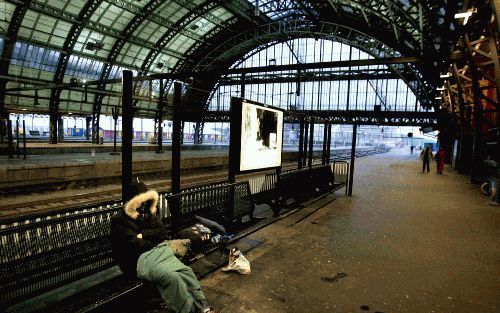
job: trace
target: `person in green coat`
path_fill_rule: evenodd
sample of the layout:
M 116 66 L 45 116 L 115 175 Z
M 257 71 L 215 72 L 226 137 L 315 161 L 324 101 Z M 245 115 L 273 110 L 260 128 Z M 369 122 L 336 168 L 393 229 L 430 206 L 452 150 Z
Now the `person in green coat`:
M 191 268 L 183 264 L 174 254 L 167 241 L 168 239 L 166 231 L 161 220 L 156 214 L 159 195 L 155 190 L 148 190 L 145 184 L 138 182 L 130 185 L 131 197 L 124 206 L 123 210 L 113 217 L 111 224 L 111 239 L 113 255 L 124 274 L 153 282 L 157 288 L 168 309 L 180 313 L 204 313 L 215 312 L 209 306 L 198 281 Z

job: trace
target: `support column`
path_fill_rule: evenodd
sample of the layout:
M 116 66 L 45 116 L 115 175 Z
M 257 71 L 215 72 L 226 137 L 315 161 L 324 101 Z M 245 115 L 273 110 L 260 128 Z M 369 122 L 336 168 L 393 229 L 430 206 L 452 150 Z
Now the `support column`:
M 21 157 L 20 156 L 20 147 L 19 126 L 20 128 L 19 122 L 20 124 L 19 116 L 17 116 L 16 123 L 16 144 L 15 151 L 16 149 L 17 158 Z
M 349 181 L 348 196 L 352 196 L 353 182 L 354 171 L 354 167 L 356 152 L 357 129 L 357 124 L 354 124 L 353 127 L 352 145 L 351 150 L 350 170 L 349 171 Z
M 312 117 L 310 123 L 309 145 L 308 158 L 308 167 L 310 168 L 312 167 L 313 155 L 314 134 L 314 117 Z
M 159 103 L 158 106 L 159 110 L 158 111 L 158 126 L 157 141 L 158 147 L 156 153 L 163 153 L 162 147 L 163 137 L 163 126 L 162 128 L 163 122 L 163 116 L 164 98 L 164 94 L 163 79 L 160 79 Z
M 125 70 L 123 71 L 122 86 L 122 159 L 122 197 L 123 201 L 128 201 L 130 193 L 129 186 L 132 181 L 132 149 L 133 127 L 133 123 L 134 111 L 132 98 L 133 90 L 133 71 Z
M 64 138 L 64 122 L 62 116 L 59 116 L 58 121 L 58 126 L 57 130 L 58 134 L 58 142 L 62 142 Z
M 298 167 L 300 170 L 303 166 L 303 161 L 302 159 L 304 151 L 304 124 L 305 124 L 303 115 L 300 117 L 299 134 L 299 143 L 298 162 Z
M 327 135 L 328 128 L 327 123 L 324 124 L 323 139 L 322 157 L 322 165 L 324 165 L 328 162 L 326 162 L 327 156 L 327 143 L 328 133 Z
M 0 114 L 0 143 L 3 144 L 5 139 L 6 138 L 4 138 L 7 132 L 6 130 L 6 126 L 7 118 L 6 118 Z
M 26 156 L 27 152 L 26 147 L 26 128 L 25 121 L 23 118 L 23 159 L 26 160 Z
M 181 98 L 182 86 L 180 82 L 175 82 L 174 85 L 173 115 L 172 147 L 171 180 L 171 190 L 174 195 L 180 192 L 180 170 L 181 136 L 182 125 L 181 114 Z
M 304 124 L 304 146 L 302 158 L 302 166 L 305 166 L 307 161 L 308 142 L 309 124 L 310 123 L 306 122 Z
M 109 154 L 113 155 L 117 155 L 120 153 L 118 152 L 117 151 L 117 125 L 119 114 L 119 109 L 117 108 L 112 108 L 112 116 L 114 123 L 113 142 L 114 146 L 113 147 L 113 152 Z M 123 138 L 122 136 L 122 140 L 123 142 Z
M 331 132 L 332 124 L 330 123 L 328 123 L 328 128 L 327 145 L 327 156 L 326 163 L 328 164 L 330 163 L 331 145 Z
M 457 83 L 458 98 L 458 102 L 460 114 L 459 142 L 458 147 L 458 169 L 462 174 L 465 170 L 464 144 L 464 134 L 466 121 L 465 116 L 466 111 L 465 107 L 465 103 L 463 95 L 463 89 L 457 67 L 455 63 L 452 65 L 453 71 L 453 75 Z
M 471 73 L 474 105 L 474 134 L 473 138 L 472 161 L 471 182 L 474 183 L 480 179 L 481 173 L 480 173 L 483 166 L 482 162 L 484 160 L 482 131 L 483 113 L 480 95 L 481 91 L 478 82 L 477 68 L 472 56 L 473 49 L 470 43 L 468 34 L 464 34 L 464 39 L 466 46 L 466 55 L 467 53 Z
M 91 131 L 91 127 L 92 117 L 86 117 L 86 140 L 89 140 L 90 138 Z
M 11 121 L 9 116 L 7 114 L 7 131 L 8 149 L 9 159 L 13 158 L 13 149 L 14 151 L 13 145 L 12 126 L 12 121 Z
M 347 97 L 346 110 L 349 111 L 350 107 L 350 92 L 351 80 L 352 79 L 348 78 L 347 93 Z M 352 46 L 349 46 L 349 63 L 352 59 Z M 351 65 L 349 65 L 348 70 L 349 73 L 351 73 Z
M 58 130 L 57 132 L 58 126 L 58 118 L 59 118 L 57 110 L 54 109 L 56 108 L 52 108 L 52 103 L 51 105 L 49 121 L 50 125 L 49 134 L 49 143 L 52 144 L 57 144 L 58 138 Z
M 194 133 L 194 143 L 197 144 L 202 144 L 203 142 L 203 129 L 204 127 L 203 122 L 196 122 Z
M 245 97 L 245 73 L 242 73 L 241 76 L 240 97 L 243 98 Z

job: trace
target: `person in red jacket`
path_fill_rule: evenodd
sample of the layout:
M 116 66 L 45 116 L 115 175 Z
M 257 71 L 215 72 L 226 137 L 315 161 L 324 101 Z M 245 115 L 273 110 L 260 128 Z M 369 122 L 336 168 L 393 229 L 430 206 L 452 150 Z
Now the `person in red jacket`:
M 446 157 L 446 152 L 444 148 L 442 147 L 440 147 L 435 157 L 437 164 L 437 174 L 443 174 L 444 164 Z

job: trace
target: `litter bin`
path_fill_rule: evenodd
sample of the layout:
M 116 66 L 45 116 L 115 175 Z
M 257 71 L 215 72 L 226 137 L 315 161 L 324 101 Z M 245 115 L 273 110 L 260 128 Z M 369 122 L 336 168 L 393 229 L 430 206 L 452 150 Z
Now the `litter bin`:
M 499 180 L 497 177 L 488 177 L 489 189 L 489 193 L 491 196 L 491 200 L 497 203 L 497 205 L 500 201 L 500 197 L 498 192 Z
M 489 176 L 486 183 L 484 183 L 481 187 L 481 191 L 486 195 L 490 196 L 490 199 L 498 204 L 500 201 L 500 196 L 498 192 L 498 187 L 500 183 L 500 179 L 499 179 L 495 177 Z

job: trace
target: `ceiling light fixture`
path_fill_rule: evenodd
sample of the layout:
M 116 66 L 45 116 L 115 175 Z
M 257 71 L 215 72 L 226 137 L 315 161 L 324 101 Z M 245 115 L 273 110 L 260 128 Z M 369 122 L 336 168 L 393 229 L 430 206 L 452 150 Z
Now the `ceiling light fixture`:
M 97 51 L 95 52 L 102 50 L 104 46 L 104 43 L 96 41 L 92 42 L 93 41 L 90 41 L 86 43 L 84 48 L 87 50 L 92 51 Z
M 466 25 L 468 21 L 468 20 L 474 11 L 466 11 L 468 12 L 456 13 L 454 16 L 455 19 L 458 19 L 463 18 L 463 25 Z
M 456 19 L 470 17 L 472 15 L 472 11 L 467 11 L 469 12 L 456 13 L 454 16 Z
M 441 74 L 440 77 L 441 78 L 447 78 L 451 77 L 451 73 L 449 72 L 445 74 Z

